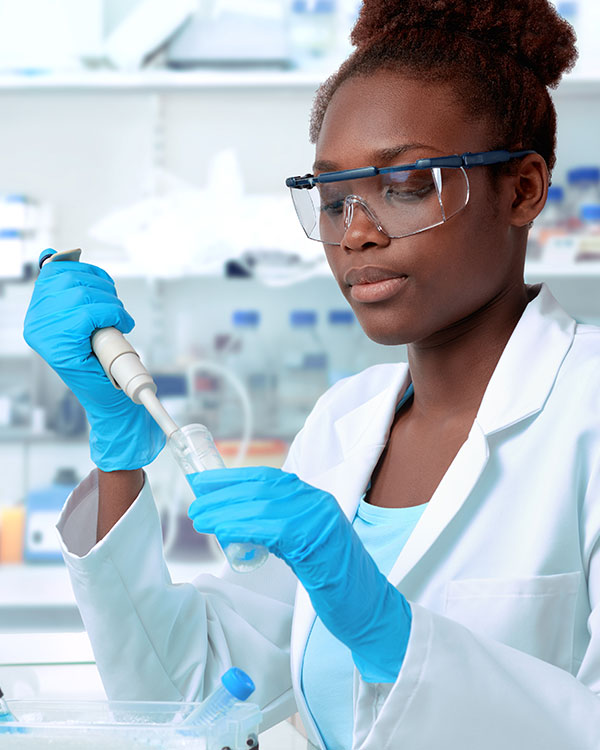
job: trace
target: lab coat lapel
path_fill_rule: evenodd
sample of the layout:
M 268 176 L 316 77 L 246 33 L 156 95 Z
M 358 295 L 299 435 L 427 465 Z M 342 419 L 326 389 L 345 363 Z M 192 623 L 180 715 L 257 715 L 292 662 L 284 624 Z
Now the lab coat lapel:
M 488 435 L 506 428 L 540 411 L 549 395 L 562 363 L 572 343 L 575 329 L 575 321 L 562 309 L 545 284 L 541 284 L 537 296 L 529 303 L 510 337 L 491 377 L 469 434 L 431 498 L 428 505 L 402 550 L 388 577 L 394 585 L 401 587 L 406 578 L 433 545 L 464 504 L 484 470 L 489 457 Z

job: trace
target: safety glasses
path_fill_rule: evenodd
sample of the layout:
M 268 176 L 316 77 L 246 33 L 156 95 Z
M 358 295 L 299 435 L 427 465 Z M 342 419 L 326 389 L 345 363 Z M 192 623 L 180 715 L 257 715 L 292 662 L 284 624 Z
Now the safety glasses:
M 401 238 L 422 232 L 442 224 L 464 209 L 469 200 L 470 186 L 466 170 L 475 167 L 502 163 L 537 152 L 530 150 L 515 151 L 497 150 L 493 151 L 420 159 L 411 164 L 379 168 L 372 166 L 354 169 L 288 178 L 285 183 L 290 189 L 296 212 L 307 237 L 326 244 L 340 245 L 346 231 L 352 222 L 356 210 L 363 210 L 379 231 L 390 238 Z

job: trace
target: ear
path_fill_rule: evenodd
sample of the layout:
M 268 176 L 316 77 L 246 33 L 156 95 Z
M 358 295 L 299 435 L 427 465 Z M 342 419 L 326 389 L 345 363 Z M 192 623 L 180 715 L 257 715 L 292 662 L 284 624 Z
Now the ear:
M 549 174 L 545 160 L 538 154 L 529 154 L 521 160 L 517 174 L 512 178 L 513 194 L 513 200 L 511 208 L 511 224 L 516 227 L 522 227 L 531 223 L 541 212 L 546 202 L 549 183 Z

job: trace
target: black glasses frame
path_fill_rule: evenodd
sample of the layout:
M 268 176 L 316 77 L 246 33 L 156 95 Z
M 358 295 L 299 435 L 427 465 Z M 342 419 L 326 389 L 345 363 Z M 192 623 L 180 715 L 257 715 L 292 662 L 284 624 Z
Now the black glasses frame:
M 317 176 L 310 174 L 303 176 L 290 177 L 286 179 L 286 186 L 292 189 L 312 189 L 315 185 L 320 184 L 373 177 L 377 175 L 418 169 L 445 168 L 462 168 L 467 169 L 479 166 L 485 166 L 507 162 L 512 159 L 538 153 L 533 150 L 524 150 L 513 152 L 506 150 L 496 150 L 492 151 L 472 153 L 468 152 L 458 155 L 417 159 L 413 164 L 379 168 L 373 166 L 323 173 Z

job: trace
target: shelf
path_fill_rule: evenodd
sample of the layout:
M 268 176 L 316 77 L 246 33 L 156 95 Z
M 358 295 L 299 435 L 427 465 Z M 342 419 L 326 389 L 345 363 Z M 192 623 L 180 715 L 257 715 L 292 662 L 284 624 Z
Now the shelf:
M 176 90 L 251 88 L 302 89 L 313 91 L 328 77 L 332 70 L 314 71 L 256 69 L 232 70 L 207 69 L 188 71 L 177 71 L 161 69 L 133 72 L 105 71 L 84 71 L 30 75 L 0 74 L 0 92 L 21 91 L 133 91 L 150 92 Z M 550 92 L 555 97 L 600 96 L 600 78 L 573 78 L 567 77 L 556 90 Z
M 235 88 L 287 88 L 315 90 L 327 76 L 328 72 L 321 73 L 293 71 L 288 72 L 277 70 L 246 70 L 234 71 L 206 70 L 185 72 L 164 70 L 154 70 L 130 73 L 106 71 L 102 72 L 53 73 L 28 76 L 0 74 L 0 91 L 47 91 L 62 90 L 69 91 L 94 90 L 119 91 L 123 90 L 148 91 Z
M 571 263 L 560 265 L 549 264 L 542 261 L 530 261 L 525 263 L 525 276 L 546 279 L 569 278 L 580 278 L 600 279 L 600 262 L 589 262 Z

